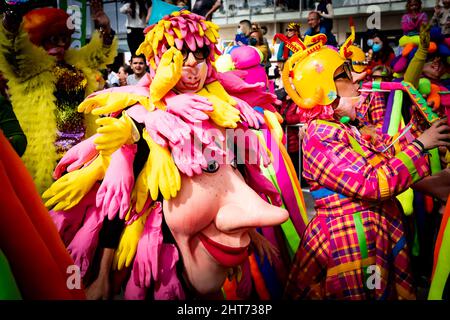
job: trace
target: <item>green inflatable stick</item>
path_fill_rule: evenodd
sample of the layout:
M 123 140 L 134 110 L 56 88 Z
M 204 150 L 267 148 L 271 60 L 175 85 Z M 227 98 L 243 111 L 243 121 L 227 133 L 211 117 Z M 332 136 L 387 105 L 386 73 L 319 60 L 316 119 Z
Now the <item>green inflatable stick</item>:
M 430 300 L 442 300 L 442 297 L 445 285 L 450 273 L 450 223 L 447 223 L 442 241 L 441 247 L 439 253 L 438 259 L 433 277 L 430 288 L 428 298 Z
M 392 108 L 391 116 L 391 120 L 389 125 L 388 134 L 391 136 L 395 136 L 393 135 L 397 134 L 402 117 L 401 108 L 402 110 L 403 96 L 403 92 L 399 90 L 396 90 L 394 94 L 394 100 Z

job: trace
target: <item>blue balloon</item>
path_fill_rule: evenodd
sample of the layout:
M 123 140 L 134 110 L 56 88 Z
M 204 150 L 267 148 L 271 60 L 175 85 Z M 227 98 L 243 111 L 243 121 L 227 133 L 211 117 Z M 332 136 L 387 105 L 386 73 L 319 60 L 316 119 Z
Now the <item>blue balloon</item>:
M 445 37 L 443 35 L 440 27 L 435 26 L 430 29 L 430 40 L 434 42 L 439 43 L 443 41 Z
M 446 57 L 450 56 L 450 50 L 447 46 L 446 44 L 442 43 L 438 45 L 438 49 L 439 55 Z

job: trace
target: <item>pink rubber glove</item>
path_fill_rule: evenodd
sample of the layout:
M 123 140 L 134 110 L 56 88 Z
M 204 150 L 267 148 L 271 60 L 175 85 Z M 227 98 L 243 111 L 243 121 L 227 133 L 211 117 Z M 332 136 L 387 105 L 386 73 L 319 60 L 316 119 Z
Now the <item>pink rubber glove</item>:
M 134 182 L 133 163 L 137 149 L 137 145 L 124 145 L 112 154 L 111 161 L 107 171 L 99 189 L 97 193 L 96 202 L 97 207 L 101 209 L 103 215 L 108 216 L 109 220 L 113 220 L 118 211 L 120 219 L 124 219 L 130 205 L 130 197 Z
M 133 278 L 133 274 L 132 274 L 127 282 L 127 284 L 124 293 L 124 299 L 127 300 L 145 300 L 147 295 L 147 291 L 148 289 L 143 287 L 143 288 L 137 286 Z
M 127 110 L 126 113 L 137 122 L 145 124 L 148 132 L 153 140 L 160 145 L 166 147 L 167 143 L 164 138 L 166 138 L 173 143 L 183 143 L 190 138 L 190 130 L 188 125 L 178 117 L 168 112 L 164 111 L 158 109 L 150 112 L 145 109 L 141 104 L 137 104 Z
M 167 142 L 162 138 L 164 137 L 174 144 L 181 143 L 183 144 L 185 140 L 189 140 L 190 136 L 190 129 L 188 125 L 182 120 L 178 117 L 168 112 L 157 109 L 153 111 L 147 113 L 145 120 L 145 125 L 148 132 L 153 140 L 157 143 L 162 146 L 167 146 Z
M 155 284 L 154 296 L 155 300 L 185 300 L 185 295 L 177 274 L 176 269 L 176 264 L 179 258 L 178 249 L 172 244 L 167 244 L 163 243 L 160 251 L 159 274 L 159 280 Z
M 241 99 L 234 97 L 232 97 L 236 100 L 237 104 L 235 106 L 241 113 L 241 118 L 248 123 L 249 126 L 258 129 L 260 128 L 260 124 L 265 124 L 263 116 L 253 109 L 248 103 Z
M 232 93 L 239 92 L 243 93 L 244 92 L 253 92 L 261 90 L 265 87 L 265 84 L 261 82 L 253 84 L 249 84 L 242 79 L 247 75 L 247 72 L 242 70 L 232 70 L 234 71 L 223 72 L 225 73 L 217 72 L 216 77 L 219 82 L 220 82 L 227 92 Z
M 214 109 L 212 105 L 207 98 L 192 93 L 180 94 L 174 94 L 170 92 L 164 99 L 165 103 L 167 106 L 167 111 L 182 117 L 186 120 L 192 122 L 197 122 L 206 120 L 210 117 L 203 111 L 213 111 Z
M 136 85 L 138 87 L 144 87 L 147 89 L 147 93 L 149 97 L 149 89 L 151 82 L 152 81 L 149 73 L 146 73 L 139 81 Z
M 217 138 L 221 145 L 225 140 L 225 139 L 221 131 L 214 127 L 207 120 L 200 123 L 187 123 L 190 127 L 192 132 L 194 133 L 193 140 L 192 139 L 183 144 L 177 144 L 169 143 L 173 158 L 179 170 L 191 178 L 195 174 L 201 174 L 203 169 L 207 167 L 207 163 L 204 150 L 208 147 L 210 151 L 214 151 L 218 156 L 225 155 L 225 152 L 214 142 Z
M 95 198 L 99 185 L 97 183 L 80 202 L 80 203 L 70 209 L 66 211 L 54 211 L 52 209 L 49 213 L 54 223 L 65 246 L 67 247 L 73 239 L 75 235 L 80 227 L 88 207 L 94 206 L 95 202 Z
M 173 144 L 169 142 L 170 149 L 174 160 L 177 167 L 180 171 L 190 177 L 191 177 L 195 174 L 202 174 L 202 168 L 206 168 L 207 163 L 202 151 L 202 144 L 194 143 L 189 140 L 183 145 L 179 144 Z
M 214 126 L 212 125 L 210 121 L 203 121 L 200 123 L 187 123 L 191 130 L 195 136 L 196 141 L 208 145 L 214 143 L 214 141 L 218 141 L 220 143 L 224 142 L 225 138 L 222 132 Z
M 158 281 L 158 274 L 159 256 L 163 238 L 161 226 L 162 220 L 162 207 L 160 202 L 157 202 L 154 209 L 150 213 L 148 217 L 141 237 L 138 244 L 136 255 L 133 266 L 132 275 L 137 286 L 141 288 L 150 288 L 151 280 Z
M 148 112 L 149 112 L 145 107 L 140 104 L 136 104 L 129 108 L 125 111 L 127 114 L 129 116 L 134 120 L 140 123 L 144 123 L 145 122 L 145 118 Z
M 54 171 L 53 176 L 54 179 L 59 179 L 65 171 L 70 172 L 78 169 L 88 162 L 92 160 L 99 153 L 96 149 L 93 141 L 98 135 L 96 134 L 72 147 L 67 152 L 59 162 Z
M 139 212 L 136 211 L 136 195 L 134 191 L 132 194 L 130 204 L 131 202 L 131 208 L 125 219 L 126 221 L 125 225 L 130 225 L 136 220 L 142 216 L 145 212 L 147 212 L 148 208 L 153 205 L 153 201 L 150 196 L 147 199 L 141 211 Z
M 100 209 L 99 209 L 94 206 L 90 206 L 87 210 L 83 225 L 78 231 L 73 239 L 67 248 L 68 251 L 74 261 L 75 264 L 80 267 L 80 274 L 83 278 L 92 262 L 98 242 L 98 237 L 103 223 L 104 217 Z

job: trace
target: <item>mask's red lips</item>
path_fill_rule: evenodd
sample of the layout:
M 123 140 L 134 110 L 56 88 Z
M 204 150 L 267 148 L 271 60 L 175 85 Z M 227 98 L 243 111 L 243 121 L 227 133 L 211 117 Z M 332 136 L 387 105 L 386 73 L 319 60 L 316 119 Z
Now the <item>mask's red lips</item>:
M 232 267 L 237 266 L 244 262 L 248 255 L 248 246 L 244 247 L 230 247 L 216 242 L 205 236 L 204 234 L 200 233 L 199 238 L 202 243 L 206 249 L 211 255 L 215 259 L 222 265 L 226 267 Z
M 197 81 L 193 83 L 184 82 L 185 87 L 189 88 L 190 89 L 196 89 L 198 86 L 200 82 L 200 80 Z

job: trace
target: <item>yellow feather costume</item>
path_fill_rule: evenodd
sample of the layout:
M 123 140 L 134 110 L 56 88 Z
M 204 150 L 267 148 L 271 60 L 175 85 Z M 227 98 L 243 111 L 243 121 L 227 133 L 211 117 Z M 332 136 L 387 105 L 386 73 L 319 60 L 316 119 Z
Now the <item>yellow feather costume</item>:
M 25 153 L 22 158 L 33 179 L 40 194 L 48 188 L 53 181 L 52 174 L 58 158 L 54 144 L 56 136 L 56 120 L 55 116 L 56 106 L 55 88 L 56 78 L 53 72 L 57 61 L 42 48 L 34 45 L 30 41 L 28 35 L 21 26 L 17 34 L 13 34 L 6 30 L 0 23 L 0 70 L 8 81 L 9 91 L 14 111 L 28 139 L 28 145 Z M 82 71 L 87 80 L 85 97 L 97 89 L 96 73 L 99 69 L 103 69 L 114 61 L 117 51 L 118 42 L 116 37 L 110 47 L 103 46 L 102 40 L 98 32 L 94 32 L 90 43 L 80 49 L 70 49 L 66 52 L 65 61 L 69 64 Z M 95 131 L 95 118 L 90 115 L 85 118 L 86 136 L 92 135 Z

